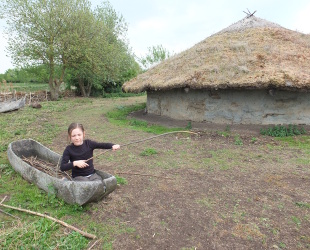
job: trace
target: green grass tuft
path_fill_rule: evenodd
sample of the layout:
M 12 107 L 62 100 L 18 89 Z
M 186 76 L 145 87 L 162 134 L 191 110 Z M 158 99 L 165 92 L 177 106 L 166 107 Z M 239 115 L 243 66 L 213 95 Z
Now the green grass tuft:
M 184 130 L 184 128 L 168 128 L 163 126 L 157 125 L 149 125 L 147 122 L 138 120 L 132 118 L 128 118 L 128 115 L 133 112 L 145 109 L 146 105 L 144 102 L 143 104 L 139 104 L 130 106 L 119 106 L 114 109 L 114 110 L 107 112 L 107 114 L 106 115 L 111 123 L 116 124 L 120 126 L 130 126 L 134 129 L 156 134 L 160 134 L 173 131 Z
M 260 132 L 262 135 L 266 135 L 276 137 L 285 137 L 299 135 L 306 134 L 306 132 L 304 128 L 302 127 L 300 128 L 295 125 L 288 125 L 288 127 L 279 125 L 265 129 L 261 129 Z
M 305 208 L 310 209 L 310 203 L 302 202 L 298 202 L 294 203 L 297 204 L 295 205 L 301 208 Z
M 128 181 L 124 178 L 117 175 L 115 175 L 116 179 L 118 184 L 123 185 L 129 184 L 128 183 Z
M 152 148 L 148 148 L 144 150 L 142 150 L 144 151 L 140 153 L 140 156 L 148 156 L 156 154 L 158 154 L 156 150 Z

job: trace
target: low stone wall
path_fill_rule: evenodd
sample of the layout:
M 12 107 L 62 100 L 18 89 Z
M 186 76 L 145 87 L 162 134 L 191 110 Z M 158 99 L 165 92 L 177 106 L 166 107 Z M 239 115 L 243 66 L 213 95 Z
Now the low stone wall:
M 177 89 L 176 90 L 149 92 L 147 94 L 147 109 L 148 113 L 167 116 L 179 120 L 204 121 L 222 124 L 259 124 L 263 125 L 272 124 L 303 124 L 310 125 L 310 93 L 273 90 L 213 90 L 191 90 Z

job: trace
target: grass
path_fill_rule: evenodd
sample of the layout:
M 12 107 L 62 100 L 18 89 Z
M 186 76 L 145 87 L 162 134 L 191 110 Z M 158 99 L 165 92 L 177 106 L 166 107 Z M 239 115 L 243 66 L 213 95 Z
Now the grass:
M 75 232 L 68 235 L 58 233 L 65 229 L 51 221 L 43 218 L 30 216 L 30 215 L 17 212 L 13 210 L 8 210 L 9 213 L 22 219 L 21 221 L 17 220 L 6 220 L 2 219 L 0 235 L 0 245 L 2 249 L 26 249 L 37 249 L 38 247 L 42 249 L 67 249 L 68 245 L 76 245 L 77 249 L 82 249 L 87 246 L 88 240 Z M 1 177 L 0 186 L 0 194 L 10 194 L 10 198 L 5 203 L 5 204 L 47 214 L 59 219 L 69 214 L 73 217 L 79 218 L 88 208 L 87 206 L 71 205 L 66 204 L 63 200 L 57 198 L 53 195 L 50 195 L 39 189 L 35 185 L 30 184 L 19 176 L 12 168 L 9 164 L 1 164 L 0 173 Z
M 1 244 L 2 249 L 64 249 L 68 249 L 68 245 L 69 246 L 74 244 L 75 249 L 85 249 L 88 244 L 88 240 L 77 232 L 73 232 L 68 235 L 64 236 L 58 235 L 55 241 L 55 232 L 59 231 L 59 225 L 54 223 L 49 220 L 41 218 L 27 224 L 20 225 L 19 224 L 11 228 L 3 242 Z M 22 238 L 23 242 L 22 248 L 20 248 L 20 240 L 16 240 Z
M 32 92 L 44 90 L 49 90 L 49 87 L 48 83 L 2 83 L 4 82 L 0 83 L 0 91 L 6 91 L 4 92 L 14 91 L 12 90 L 23 92 L 28 92 L 26 93 Z
M 183 130 L 185 129 L 183 128 L 168 128 L 163 126 L 157 125 L 149 125 L 147 122 L 134 119 L 135 118 L 127 118 L 128 115 L 133 112 L 140 110 L 145 109 L 146 105 L 144 102 L 143 104 L 139 104 L 128 106 L 118 106 L 113 110 L 109 111 L 106 115 L 111 123 L 114 124 L 121 126 L 129 126 L 133 129 L 156 134 L 160 134 L 168 132 Z
M 152 148 L 147 148 L 141 152 L 140 155 L 143 156 L 149 156 L 153 155 L 158 154 L 156 150 Z
M 80 219 L 89 208 L 88 204 L 84 206 L 66 204 L 63 200 L 57 198 L 51 187 L 50 193 L 46 193 L 35 186 L 22 179 L 13 169 L 7 160 L 6 151 L 9 143 L 16 140 L 27 138 L 32 138 L 47 146 L 51 144 L 57 135 L 67 129 L 67 123 L 62 122 L 65 113 L 77 107 L 84 107 L 92 104 L 92 99 L 73 99 L 71 100 L 62 100 L 54 102 L 44 102 L 41 109 L 33 109 L 29 107 L 25 107 L 18 111 L 5 114 L 0 116 L 0 124 L 1 128 L 0 135 L 0 195 L 9 194 L 9 198 L 5 202 L 5 204 L 48 214 L 53 217 L 60 219 L 64 217 L 66 222 L 76 225 L 87 232 L 94 233 L 87 224 L 85 225 Z M 0 245 L 2 249 L 37 249 L 38 247 L 44 249 L 68 249 L 68 246 L 74 246 L 74 249 L 85 249 L 90 241 L 79 234 L 74 232 L 69 234 L 64 234 L 64 228 L 47 220 L 34 217 L 16 211 L 8 210 L 6 211 L 23 219 L 20 221 L 4 218 L 7 217 L 0 213 L 1 224 L 0 239 Z M 104 232 L 98 231 L 99 223 L 92 222 L 92 224 L 97 233 L 110 241 L 105 241 L 104 246 L 112 245 L 115 235 L 127 230 L 126 226 L 117 227 L 111 232 Z M 118 184 L 127 184 L 127 180 L 121 177 L 117 177 Z M 110 225 L 106 225 L 102 230 L 106 230 Z M 138 110 L 141 106 L 135 107 Z
M 309 136 L 301 135 L 297 137 L 287 137 L 275 138 L 279 141 L 283 142 L 287 144 L 287 146 L 304 150 L 309 150 L 310 148 L 310 138 Z
M 243 142 L 239 135 L 236 135 L 235 137 L 234 144 L 237 145 L 242 146 L 243 144 Z
M 242 152 L 238 149 L 233 150 L 221 149 L 223 150 L 211 151 L 208 152 L 211 156 L 207 158 L 203 158 L 202 160 L 203 164 L 204 167 L 209 169 L 209 171 L 228 170 L 237 166 L 241 164 L 241 160 L 242 156 L 240 156 Z
M 149 177 L 138 176 L 129 174 L 124 178 L 117 175 L 118 188 L 108 200 L 83 206 L 67 204 L 56 197 L 52 186 L 47 194 L 21 178 L 10 165 L 7 159 L 6 150 L 9 143 L 18 139 L 32 138 L 60 153 L 66 144 L 66 131 L 68 124 L 74 120 L 85 124 L 89 137 L 100 140 L 134 141 L 138 138 L 150 137 L 147 133 L 169 132 L 170 128 L 153 126 L 144 121 L 126 118 L 129 113 L 145 107 L 142 97 L 116 99 L 88 98 L 63 99 L 56 102 L 43 102 L 42 108 L 37 110 L 27 107 L 17 111 L 0 115 L 0 197 L 8 196 L 4 203 L 50 215 L 97 236 L 100 241 L 96 247 L 102 249 L 150 248 L 155 245 L 163 249 L 169 241 L 174 249 L 192 249 L 192 245 L 202 249 L 212 248 L 204 239 L 208 238 L 211 244 L 218 242 L 212 235 L 222 235 L 221 241 L 225 244 L 238 244 L 242 242 L 243 246 L 250 249 L 261 248 L 267 249 L 273 247 L 293 249 L 298 245 L 301 250 L 310 246 L 309 233 L 310 212 L 309 195 L 309 161 L 310 137 L 305 135 L 277 138 L 259 135 L 255 137 L 243 135 L 231 135 L 229 128 L 224 131 L 229 137 L 206 133 L 199 137 L 177 136 L 171 135 L 125 148 L 116 152 L 110 152 L 95 160 L 96 164 L 114 173 L 123 171 L 135 173 L 147 173 Z M 7 212 L 22 219 L 18 220 L 0 212 L 0 249 L 78 249 L 86 249 L 93 243 L 84 237 L 50 221 L 12 210 L 2 208 Z M 178 236 L 180 227 L 183 235 L 191 235 L 184 238 Z M 169 177 L 169 179 L 156 178 L 151 175 Z M 243 145 L 235 144 L 240 139 Z
M 128 182 L 126 179 L 117 175 L 115 175 L 116 179 L 118 184 L 122 185 L 126 185 Z

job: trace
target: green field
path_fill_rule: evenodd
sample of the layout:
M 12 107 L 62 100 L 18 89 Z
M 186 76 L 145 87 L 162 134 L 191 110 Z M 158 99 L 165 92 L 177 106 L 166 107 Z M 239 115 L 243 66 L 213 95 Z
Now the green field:
M 3 84 L 5 83 L 0 83 L 0 91 L 5 91 L 3 92 L 11 91 L 16 90 L 14 91 L 29 92 L 33 92 L 42 90 L 46 91 L 47 90 L 48 92 L 49 88 L 48 83 L 9 83 Z

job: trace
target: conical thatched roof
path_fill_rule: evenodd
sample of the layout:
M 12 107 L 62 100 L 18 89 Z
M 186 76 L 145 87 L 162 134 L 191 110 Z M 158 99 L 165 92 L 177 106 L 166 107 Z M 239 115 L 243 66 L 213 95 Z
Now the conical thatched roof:
M 253 16 L 245 18 L 223 30 L 209 37 L 187 50 L 168 59 L 144 73 L 124 84 L 123 89 L 126 92 L 140 92 L 148 90 L 166 90 L 187 87 L 194 89 L 215 89 L 236 88 L 259 89 L 272 88 L 298 90 L 310 90 L 310 35 L 306 35 L 299 32 L 286 29 L 278 25 L 256 17 Z

